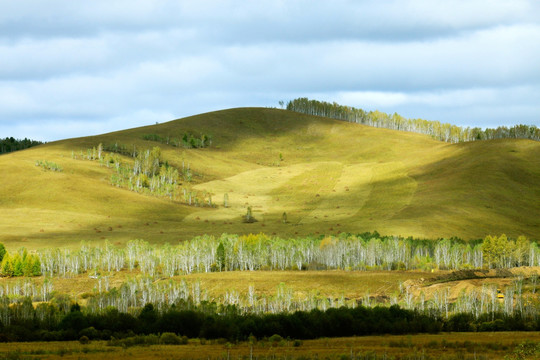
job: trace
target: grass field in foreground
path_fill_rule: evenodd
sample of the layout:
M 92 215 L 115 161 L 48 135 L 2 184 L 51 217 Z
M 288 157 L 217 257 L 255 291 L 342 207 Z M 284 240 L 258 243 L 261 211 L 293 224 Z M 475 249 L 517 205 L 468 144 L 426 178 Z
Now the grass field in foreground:
M 239 108 L 204 114 L 155 125 L 96 136 L 64 140 L 0 156 L 2 175 L 0 182 L 0 241 L 12 249 L 22 246 L 32 249 L 52 246 L 76 246 L 83 240 L 102 242 L 106 239 L 122 244 L 129 240 L 141 238 L 154 243 L 174 243 L 205 233 L 264 233 L 286 236 L 299 236 L 350 232 L 355 233 L 376 230 L 383 234 L 436 238 L 443 237 L 482 238 L 487 234 L 525 235 L 534 239 L 540 237 L 540 142 L 508 139 L 456 144 L 441 143 L 423 135 L 375 128 L 275 109 Z M 179 168 L 188 162 L 195 173 L 192 185 L 196 190 L 211 192 L 218 208 L 195 208 L 162 198 L 137 194 L 110 184 L 111 170 L 94 161 L 73 159 L 71 155 L 99 145 L 117 143 L 142 149 L 160 146 L 165 160 Z M 213 135 L 213 146 L 202 149 L 184 149 L 141 139 L 146 134 L 179 137 L 185 132 Z M 55 162 L 63 168 L 62 172 L 47 171 L 35 165 L 38 160 Z M 250 205 L 258 222 L 247 225 L 240 219 Z M 229 208 L 222 207 L 225 192 L 229 195 Z M 287 213 L 288 223 L 281 222 L 283 212 Z
M 417 358 L 446 359 L 462 359 L 493 360 L 504 359 L 505 355 L 510 354 L 517 345 L 526 340 L 540 342 L 540 332 L 499 332 L 495 333 L 446 333 L 430 335 L 384 336 L 373 336 L 346 338 L 330 338 L 314 340 L 305 340 L 295 347 L 293 341 L 285 341 L 273 344 L 267 341 L 257 341 L 251 349 L 250 343 L 242 342 L 237 344 L 221 343 L 214 341 L 205 341 L 203 345 L 199 339 L 190 340 L 187 345 L 166 345 L 136 346 L 127 348 L 107 346 L 105 341 L 94 341 L 84 346 L 78 342 L 52 342 L 10 343 L 0 344 L 0 355 L 24 358 L 71 359 L 101 359 L 106 358 L 127 359 L 228 359 L 249 358 L 251 350 L 254 359 L 294 359 L 298 358 L 317 359 L 340 359 L 343 355 L 347 359 L 376 354 L 378 358 L 389 357 L 404 358 L 408 355 L 417 355 Z

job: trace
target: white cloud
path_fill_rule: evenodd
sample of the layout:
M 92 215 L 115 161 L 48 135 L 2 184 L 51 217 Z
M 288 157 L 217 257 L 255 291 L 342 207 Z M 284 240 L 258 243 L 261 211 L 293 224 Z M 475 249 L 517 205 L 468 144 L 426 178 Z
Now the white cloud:
M 534 124 L 538 125 L 540 110 L 540 104 L 534 100 L 540 98 L 540 86 L 518 86 L 520 87 L 497 88 L 479 88 L 457 89 L 432 92 L 340 92 L 332 94 L 312 94 L 314 98 L 346 104 L 367 110 L 378 110 L 390 113 L 397 112 L 404 116 L 411 118 L 421 118 L 446 122 L 462 126 L 477 127 L 486 127 L 509 126 L 517 123 Z
M 416 0 L 352 1 L 342 0 L 330 3 L 315 3 L 309 0 L 245 2 L 232 0 L 200 1 L 99 1 L 87 2 L 22 0 L 0 3 L 0 136 L 26 136 L 37 126 L 73 123 L 58 133 L 83 135 L 75 129 L 78 123 L 82 130 L 102 132 L 134 126 L 127 118 L 148 119 L 157 121 L 236 106 L 277 106 L 277 101 L 306 96 L 372 109 L 403 112 L 405 116 L 427 118 L 481 126 L 499 121 L 540 124 L 537 101 L 540 85 L 540 2 L 522 0 L 510 1 L 452 0 L 441 2 Z M 154 120 L 159 115 L 168 115 L 166 119 Z

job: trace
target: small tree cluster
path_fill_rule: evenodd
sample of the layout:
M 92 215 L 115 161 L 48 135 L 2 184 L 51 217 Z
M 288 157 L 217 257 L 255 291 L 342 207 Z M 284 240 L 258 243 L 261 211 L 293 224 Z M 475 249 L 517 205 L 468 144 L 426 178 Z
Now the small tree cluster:
M 141 137 L 145 140 L 154 141 L 177 147 L 183 147 L 187 149 L 196 148 L 204 148 L 210 146 L 212 142 L 212 136 L 205 134 L 199 136 L 195 136 L 190 133 L 185 133 L 179 138 L 167 136 L 165 137 L 155 134 L 146 134 Z
M 519 236 L 516 240 L 508 239 L 506 235 L 502 234 L 500 237 L 488 235 L 483 241 L 482 248 L 485 263 L 491 268 L 507 268 L 517 266 L 527 265 L 531 262 L 529 261 L 539 255 L 531 248 L 531 242 L 524 236 Z
M 5 277 L 20 276 L 37 276 L 41 275 L 41 265 L 39 256 L 36 254 L 29 254 L 25 248 L 22 248 L 13 254 L 6 253 L 1 257 L 0 270 L 0 275 Z
M 3 281 L 0 285 L 0 297 L 7 296 L 10 302 L 11 303 L 15 303 L 22 297 L 30 297 L 32 301 L 38 302 L 39 301 L 48 301 L 51 299 L 51 295 L 53 291 L 53 282 L 49 279 L 45 278 L 40 285 L 35 282 L 30 278 L 26 277 L 15 281 Z
M 160 147 L 139 151 L 134 146 L 132 152 L 128 151 L 127 147 L 116 143 L 112 146 L 104 146 L 100 145 L 86 151 L 86 156 L 81 150 L 80 159 L 89 160 L 98 160 L 100 164 L 114 170 L 110 178 L 111 184 L 120 187 L 127 188 L 132 191 L 158 196 L 164 196 L 176 201 L 182 201 L 188 205 L 204 207 L 214 207 L 215 205 L 212 201 L 212 193 L 205 191 L 196 191 L 188 184 L 192 181 L 193 173 L 189 164 L 182 163 L 182 167 L 180 171 L 162 159 Z M 125 155 L 126 151 L 133 158 L 133 162 L 124 162 L 117 153 Z M 112 150 L 116 153 L 108 153 L 104 150 Z M 182 179 L 187 185 L 180 186 Z M 72 157 L 78 158 L 73 152 Z
M 35 166 L 39 166 L 46 170 L 55 171 L 55 172 L 59 172 L 63 171 L 63 168 L 59 165 L 53 162 L 48 161 L 44 160 L 37 160 L 35 164 Z

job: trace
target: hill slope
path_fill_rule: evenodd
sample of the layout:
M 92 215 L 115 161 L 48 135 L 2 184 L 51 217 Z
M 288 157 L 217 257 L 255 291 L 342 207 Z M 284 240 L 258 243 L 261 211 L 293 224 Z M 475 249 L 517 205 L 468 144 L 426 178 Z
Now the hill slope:
M 15 153 L 0 156 L 0 165 L 3 175 L 0 181 L 0 241 L 11 247 L 79 244 L 80 240 L 124 242 L 136 238 L 157 242 L 176 242 L 200 234 L 264 232 L 287 236 L 373 231 L 406 236 L 479 238 L 489 234 L 526 235 L 535 239 L 540 239 L 540 143 L 527 140 L 499 140 L 454 144 L 441 143 L 423 135 L 380 129 L 276 109 L 241 108 L 208 113 L 160 124 L 96 136 L 58 141 Z M 193 188 L 212 193 L 217 208 L 192 207 L 162 198 L 139 194 L 110 185 L 111 170 L 94 161 L 75 159 L 71 156 L 99 144 L 119 143 L 140 148 L 161 147 L 164 160 L 178 168 L 188 163 L 195 173 Z M 141 139 L 147 133 L 180 138 L 184 132 L 213 135 L 213 146 L 202 149 L 184 149 Z M 63 167 L 63 172 L 46 171 L 34 164 L 38 160 L 52 161 Z M 246 224 L 240 220 L 249 205 L 258 223 Z M 222 207 L 224 193 L 228 193 L 230 206 Z M 282 222 L 283 211 L 287 214 L 287 223 Z

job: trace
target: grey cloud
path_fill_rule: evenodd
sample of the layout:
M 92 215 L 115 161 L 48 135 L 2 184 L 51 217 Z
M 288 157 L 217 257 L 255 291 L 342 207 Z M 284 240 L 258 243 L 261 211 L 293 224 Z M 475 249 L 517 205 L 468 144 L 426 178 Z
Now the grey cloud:
M 508 24 L 538 21 L 540 7 L 533 1 L 492 1 L 488 7 L 484 1 L 466 1 L 460 0 L 440 2 L 412 0 L 406 1 L 340 1 L 316 3 L 307 0 L 293 1 L 262 1 L 252 2 L 224 1 L 100 1 L 84 2 L 23 0 L 15 2 L 5 2 L 0 5 L 1 36 L 12 38 L 75 37 L 87 37 L 109 32 L 165 31 L 172 29 L 189 29 L 196 28 L 202 41 L 253 42 L 271 42 L 275 41 L 296 42 L 343 39 L 384 40 L 398 41 L 431 38 L 449 35 L 453 33 L 490 27 L 496 24 Z
M 405 115 L 472 125 L 513 122 L 539 123 L 537 99 L 540 81 L 540 2 L 493 0 L 488 7 L 484 1 L 339 1 L 335 2 L 291 1 L 242 2 L 238 1 L 88 1 L 24 1 L 0 3 L 0 135 L 29 136 L 37 124 L 48 124 L 49 139 L 115 130 L 234 106 L 276 106 L 278 100 L 311 95 L 322 100 L 337 101 L 371 110 L 375 107 L 388 112 L 401 112 Z M 70 125 L 64 130 L 53 122 Z

